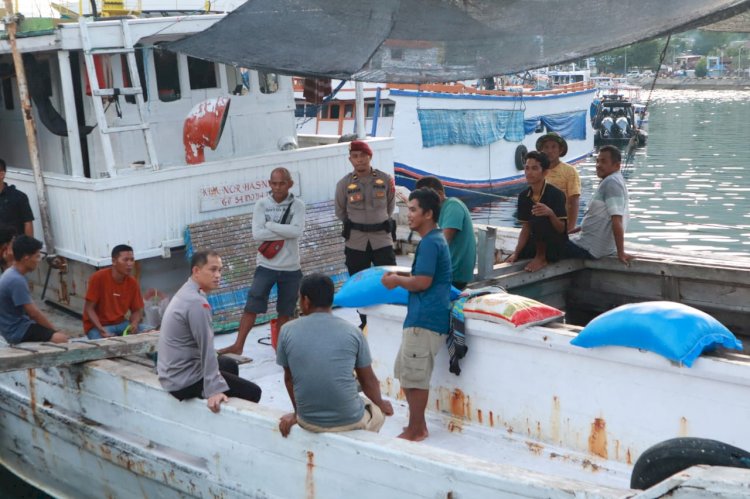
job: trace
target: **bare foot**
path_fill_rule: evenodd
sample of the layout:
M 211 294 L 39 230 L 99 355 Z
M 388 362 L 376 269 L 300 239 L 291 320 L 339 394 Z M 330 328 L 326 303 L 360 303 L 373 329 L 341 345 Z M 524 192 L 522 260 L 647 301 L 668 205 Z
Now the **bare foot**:
M 242 355 L 243 350 L 243 346 L 236 345 L 232 345 L 221 349 L 217 352 L 219 355 L 230 354 Z
M 525 266 L 524 270 L 528 272 L 534 272 L 539 270 L 547 265 L 549 263 L 545 260 L 542 260 L 534 258 Z
M 425 440 L 429 436 L 429 432 L 426 428 L 421 431 L 412 431 L 407 428 L 397 437 L 400 438 L 416 442 Z

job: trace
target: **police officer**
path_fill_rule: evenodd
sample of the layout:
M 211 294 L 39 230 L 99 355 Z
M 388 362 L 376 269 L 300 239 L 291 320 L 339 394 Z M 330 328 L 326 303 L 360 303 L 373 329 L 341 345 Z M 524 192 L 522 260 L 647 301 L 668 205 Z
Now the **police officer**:
M 336 215 L 344 224 L 346 266 L 350 275 L 373 266 L 395 265 L 396 261 L 392 237 L 393 222 L 391 218 L 395 207 L 395 183 L 391 176 L 371 166 L 372 150 L 366 142 L 355 140 L 350 143 L 349 158 L 354 170 L 342 178 L 338 183 L 336 189 Z M 366 316 L 360 314 L 363 328 L 366 323 Z

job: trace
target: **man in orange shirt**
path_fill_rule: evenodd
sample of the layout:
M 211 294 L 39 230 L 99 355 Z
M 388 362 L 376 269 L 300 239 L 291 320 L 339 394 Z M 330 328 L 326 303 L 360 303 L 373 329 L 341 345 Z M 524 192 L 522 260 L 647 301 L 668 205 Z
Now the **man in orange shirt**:
M 85 299 L 83 318 L 84 331 L 90 339 L 98 339 L 113 336 L 122 336 L 125 331 L 138 332 L 143 315 L 144 304 L 138 283 L 135 278 L 131 276 L 135 262 L 133 248 L 125 244 L 115 246 L 112 251 L 112 267 L 99 270 L 92 275 L 89 281 Z M 130 311 L 129 320 L 124 316 Z

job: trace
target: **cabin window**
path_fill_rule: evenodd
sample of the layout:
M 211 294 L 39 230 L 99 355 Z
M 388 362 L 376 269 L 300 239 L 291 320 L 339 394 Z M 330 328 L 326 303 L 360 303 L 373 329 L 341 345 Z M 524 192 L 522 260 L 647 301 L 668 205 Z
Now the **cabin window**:
M 390 55 L 392 60 L 403 60 L 403 48 L 391 48 L 390 51 Z
M 395 103 L 388 104 L 386 103 L 387 104 L 382 104 L 382 110 L 383 108 L 382 115 L 384 117 L 393 117 L 395 113 Z
M 379 117 L 393 117 L 395 110 L 395 103 L 387 101 L 381 101 L 380 106 Z M 366 118 L 373 118 L 375 114 L 375 103 L 366 103 L 365 108 Z
M 328 115 L 327 116 L 328 119 L 337 120 L 339 119 L 340 115 L 340 105 L 337 103 L 327 106 Z M 324 115 L 325 117 L 325 112 Z
M 279 87 L 279 79 L 277 74 L 261 71 L 259 71 L 258 74 L 259 81 L 260 91 L 265 94 L 269 94 L 277 92 Z
M 5 110 L 14 110 L 14 103 L 12 85 L 10 77 L 2 79 L 2 92 Z
M 352 104 L 346 104 L 344 110 L 344 118 L 352 118 L 354 113 L 354 105 Z
M 175 101 L 181 99 L 178 63 L 177 54 L 161 48 L 156 45 L 153 50 L 154 60 L 154 64 L 156 71 L 156 76 L 159 98 L 160 101 L 167 102 Z
M 227 73 L 228 91 L 234 95 L 247 95 L 250 91 L 250 69 L 233 66 L 226 66 Z
M 188 73 L 189 74 L 190 88 L 194 90 L 213 88 L 218 88 L 216 69 L 215 63 L 201 59 L 191 57 L 187 57 Z

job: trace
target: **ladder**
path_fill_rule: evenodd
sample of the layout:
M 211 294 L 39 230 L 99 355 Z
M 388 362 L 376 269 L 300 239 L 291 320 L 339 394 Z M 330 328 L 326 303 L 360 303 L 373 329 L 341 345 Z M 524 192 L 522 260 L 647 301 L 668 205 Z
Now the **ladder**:
M 110 177 L 116 177 L 115 161 L 110 134 L 137 131 L 142 131 L 148 157 L 147 167 L 157 170 L 158 166 L 156 150 L 149 124 L 146 118 L 146 110 L 132 37 L 127 19 L 120 20 L 120 25 L 122 37 L 122 46 L 112 47 L 95 47 L 92 43 L 87 18 L 81 17 L 79 21 L 80 31 L 90 89 L 106 164 L 107 171 Z M 101 88 L 96 71 L 95 55 L 104 55 L 108 56 L 122 54 L 126 55 L 131 87 L 127 88 Z M 138 122 L 134 124 L 115 126 L 108 125 L 103 102 L 104 98 L 115 97 L 119 95 L 130 95 L 135 96 L 138 115 Z

